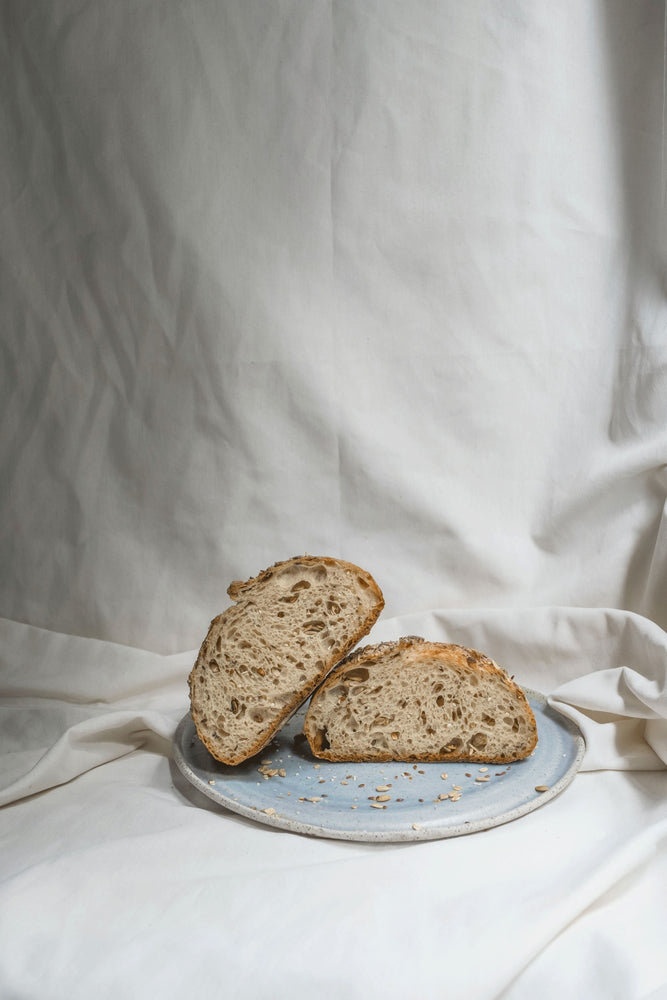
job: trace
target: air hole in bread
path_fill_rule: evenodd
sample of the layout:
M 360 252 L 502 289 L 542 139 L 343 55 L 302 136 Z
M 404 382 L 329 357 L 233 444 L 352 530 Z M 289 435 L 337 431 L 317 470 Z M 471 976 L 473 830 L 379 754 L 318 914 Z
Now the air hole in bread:
M 307 633 L 313 633 L 322 631 L 325 627 L 325 622 L 320 620 L 310 620 L 303 623 L 302 630 Z
M 511 726 L 513 722 L 513 721 L 510 717 L 504 716 L 503 721 L 507 726 Z
M 495 718 L 490 716 L 484 712 L 482 716 L 482 721 L 486 724 L 490 726 L 495 726 L 496 722 Z
M 310 582 L 306 580 L 300 580 L 291 587 L 291 591 L 294 592 L 309 589 L 311 586 Z
M 372 728 L 380 728 L 388 725 L 390 720 L 386 717 L 382 716 L 377 716 L 373 721 L 371 725 Z
M 219 673 L 220 669 L 220 665 L 215 659 L 210 660 L 208 665 L 210 670 L 214 673 Z
M 483 733 L 479 732 L 473 735 L 469 740 L 469 744 L 476 749 L 481 750 L 485 748 L 487 743 L 487 735 Z
M 327 738 L 327 732 L 325 728 L 324 730 L 317 730 L 314 737 L 314 746 L 313 748 L 315 752 L 320 752 L 329 749 L 330 744 Z
M 329 614 L 335 615 L 339 615 L 341 610 L 340 606 L 337 602 L 330 599 L 328 600 L 326 605 L 326 609 Z
M 287 603 L 291 604 L 296 602 L 299 597 L 299 593 L 294 593 L 296 594 L 286 595 L 278 599 L 283 603 Z
M 361 576 L 357 576 L 357 581 L 359 584 L 363 589 L 367 589 L 369 586 L 368 582 L 363 578 Z
M 436 703 L 440 708 L 444 707 L 445 702 L 444 697 L 441 695 L 436 698 Z
M 369 675 L 368 669 L 363 667 L 358 667 L 346 672 L 343 677 L 343 680 L 347 682 L 354 682 L 363 683 L 368 679 Z

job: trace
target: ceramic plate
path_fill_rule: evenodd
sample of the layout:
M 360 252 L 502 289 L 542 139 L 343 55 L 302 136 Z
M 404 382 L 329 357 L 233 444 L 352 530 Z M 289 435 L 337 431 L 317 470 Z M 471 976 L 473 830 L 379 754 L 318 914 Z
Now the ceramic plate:
M 536 718 L 539 739 L 535 751 L 527 759 L 507 765 L 456 763 L 416 764 L 400 762 L 354 764 L 319 761 L 312 756 L 302 730 L 306 705 L 301 708 L 259 755 L 234 768 L 215 761 L 200 741 L 189 713 L 181 720 L 174 738 L 174 760 L 186 779 L 204 794 L 226 808 L 261 823 L 300 833 L 336 839 L 391 842 L 447 838 L 480 831 L 514 820 L 549 802 L 569 785 L 581 765 L 585 748 L 583 736 L 574 723 L 550 707 L 543 695 L 524 688 Z

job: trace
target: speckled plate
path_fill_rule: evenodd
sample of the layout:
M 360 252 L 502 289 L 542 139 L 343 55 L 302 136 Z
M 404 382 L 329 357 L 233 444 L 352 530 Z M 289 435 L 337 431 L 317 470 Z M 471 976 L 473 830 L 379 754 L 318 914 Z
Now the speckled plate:
M 193 786 L 220 805 L 260 823 L 299 833 L 335 839 L 393 842 L 447 838 L 480 831 L 514 820 L 549 802 L 569 785 L 579 769 L 586 745 L 577 725 L 550 707 L 542 694 L 525 689 L 536 719 L 539 739 L 536 749 L 529 758 L 509 765 L 380 763 L 351 764 L 320 761 L 313 757 L 302 731 L 304 705 L 259 755 L 233 768 L 217 762 L 200 742 L 189 712 L 181 721 L 174 736 L 174 758 L 179 769 Z

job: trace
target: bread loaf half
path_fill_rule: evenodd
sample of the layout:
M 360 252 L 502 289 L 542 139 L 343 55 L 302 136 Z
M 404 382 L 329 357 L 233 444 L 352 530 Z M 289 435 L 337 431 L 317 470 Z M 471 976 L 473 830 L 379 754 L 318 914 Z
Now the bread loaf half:
M 504 671 L 482 653 L 461 646 L 431 642 L 410 636 L 394 641 L 360 648 L 339 664 L 313 696 L 304 721 L 304 732 L 315 756 L 332 761 L 471 761 L 483 763 L 506 763 L 529 756 L 537 742 L 537 723 L 524 693 Z
M 382 593 L 369 573 L 352 564 L 331 558 L 303 556 L 278 563 L 248 581 L 232 583 L 227 592 L 235 604 L 213 620 L 189 677 L 191 712 L 200 739 L 215 758 L 227 764 L 237 764 L 260 751 L 339 660 L 343 658 L 372 627 L 384 606 Z

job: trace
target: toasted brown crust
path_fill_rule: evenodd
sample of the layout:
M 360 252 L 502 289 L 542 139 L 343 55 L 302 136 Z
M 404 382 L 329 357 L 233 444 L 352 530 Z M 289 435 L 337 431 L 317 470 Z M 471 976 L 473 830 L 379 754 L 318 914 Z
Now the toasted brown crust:
M 356 649 L 340 662 L 316 691 L 304 722 L 304 731 L 314 756 L 336 762 L 350 762 L 402 760 L 432 762 L 455 762 L 506 763 L 526 757 L 534 750 L 538 739 L 537 728 L 534 716 L 524 692 L 505 671 L 486 655 L 476 650 L 454 644 L 431 642 L 416 636 L 406 636 L 398 639 Z M 406 653 L 427 661 L 433 657 L 442 657 L 463 673 L 474 673 L 481 679 L 492 677 L 504 686 L 522 713 L 528 732 L 522 752 L 488 754 L 481 750 L 453 750 L 443 753 L 440 748 L 424 753 L 397 756 L 389 750 L 385 752 L 376 750 L 364 755 L 339 752 L 320 746 L 314 708 L 321 696 L 341 683 L 341 678 L 353 667 L 371 667 L 375 664 L 396 659 L 396 669 L 401 668 L 401 655 Z
M 378 617 L 384 605 L 384 597 L 377 583 L 367 571 L 356 565 L 347 561 L 330 557 L 318 557 L 305 554 L 285 560 L 278 561 L 255 576 L 245 581 L 233 581 L 227 589 L 228 596 L 234 601 L 238 601 L 245 591 L 253 588 L 256 584 L 268 579 L 277 571 L 292 566 L 316 566 L 320 564 L 332 566 L 345 567 L 354 573 L 366 579 L 369 588 L 380 604 L 377 613 Z
M 192 715 L 200 740 L 211 754 L 218 760 L 229 765 L 236 765 L 253 756 L 269 743 L 275 734 L 313 692 L 340 659 L 345 656 L 372 629 L 384 606 L 384 599 L 381 591 L 374 579 L 368 572 L 352 563 L 334 558 L 303 555 L 277 562 L 257 575 L 245 581 L 233 581 L 226 592 L 234 602 L 241 603 L 252 595 L 258 586 L 267 581 L 275 574 L 290 568 L 297 569 L 322 565 L 347 569 L 372 596 L 373 602 L 367 613 L 334 649 L 331 654 L 322 658 L 322 667 L 301 685 L 295 685 L 284 705 L 274 712 L 269 724 L 264 727 L 253 744 L 239 752 L 232 750 L 223 752 L 202 721 L 197 686 L 219 636 L 224 635 L 233 608 L 229 608 L 212 620 L 206 637 L 201 645 L 197 659 L 188 678 Z

